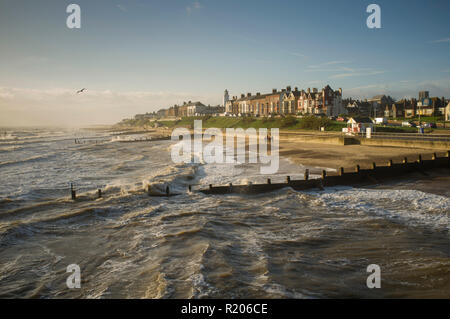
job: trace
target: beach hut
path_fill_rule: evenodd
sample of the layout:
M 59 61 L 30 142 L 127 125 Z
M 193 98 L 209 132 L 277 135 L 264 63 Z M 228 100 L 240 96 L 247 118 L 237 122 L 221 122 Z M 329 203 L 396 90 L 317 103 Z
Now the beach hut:
M 366 133 L 367 128 L 370 128 L 370 131 L 373 132 L 374 125 L 372 120 L 370 118 L 366 117 L 351 117 L 347 122 L 347 132 L 350 133 Z

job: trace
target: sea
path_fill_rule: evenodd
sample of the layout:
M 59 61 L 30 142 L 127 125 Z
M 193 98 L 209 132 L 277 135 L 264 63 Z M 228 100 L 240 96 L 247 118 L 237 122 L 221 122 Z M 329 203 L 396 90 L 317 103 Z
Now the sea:
M 167 140 L 151 140 L 144 134 L 130 134 L 126 132 L 47 128 L 9 128 L 0 130 L 0 298 L 446 298 L 450 298 L 450 196 L 448 183 L 438 183 L 430 188 L 430 180 L 407 179 L 390 184 L 365 187 L 337 187 L 299 192 L 287 187 L 279 191 L 255 195 L 205 195 L 197 190 L 210 185 L 243 184 L 265 182 L 268 176 L 261 175 L 259 164 L 241 164 L 173 163 L 170 155 L 174 142 Z M 281 157 L 278 173 L 270 176 L 273 182 L 284 181 L 288 175 L 293 179 L 302 179 L 306 168 L 310 170 L 312 178 L 318 177 L 323 167 L 304 167 Z M 368 288 L 368 266 L 376 264 L 380 267 L 381 288 Z M 67 281 L 72 274 L 67 268 L 75 263 L 80 269 L 80 288 L 69 288 Z M 71 184 L 78 195 L 76 201 L 71 200 Z M 172 196 L 163 196 L 168 185 Z M 98 189 L 102 189 L 102 197 L 98 199 Z

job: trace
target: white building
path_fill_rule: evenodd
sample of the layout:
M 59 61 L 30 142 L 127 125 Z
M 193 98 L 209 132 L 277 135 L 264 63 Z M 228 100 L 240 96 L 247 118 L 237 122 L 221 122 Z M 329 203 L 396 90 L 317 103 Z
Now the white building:
M 187 116 L 189 117 L 194 116 L 197 114 L 203 114 L 207 112 L 208 107 L 203 104 L 200 102 L 192 102 L 188 101 L 190 102 L 186 105 L 187 107 Z
M 347 124 L 347 128 L 346 132 L 351 133 L 366 133 L 367 128 L 370 128 L 372 133 L 374 130 L 374 126 L 373 122 L 370 118 L 366 117 L 367 118 L 357 117 L 353 117 L 348 120 Z
M 445 108 L 444 114 L 445 120 L 446 121 L 450 121 L 450 104 L 449 102 Z

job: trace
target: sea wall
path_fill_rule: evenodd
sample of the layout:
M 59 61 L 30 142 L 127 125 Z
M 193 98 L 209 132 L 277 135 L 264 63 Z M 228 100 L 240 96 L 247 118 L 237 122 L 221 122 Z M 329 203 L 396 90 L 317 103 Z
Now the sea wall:
M 284 139 L 291 141 L 297 141 L 305 143 L 318 143 L 322 144 L 341 145 L 346 145 L 359 144 L 359 140 L 352 137 L 334 136 L 321 136 L 313 135 L 283 136 L 283 134 L 280 134 L 280 142 Z
M 411 148 L 431 149 L 442 150 L 446 150 L 450 149 L 450 142 L 448 141 L 419 140 L 409 139 L 382 139 L 374 138 L 370 139 L 364 138 L 359 138 L 359 142 L 361 145 L 376 146 L 404 147 Z

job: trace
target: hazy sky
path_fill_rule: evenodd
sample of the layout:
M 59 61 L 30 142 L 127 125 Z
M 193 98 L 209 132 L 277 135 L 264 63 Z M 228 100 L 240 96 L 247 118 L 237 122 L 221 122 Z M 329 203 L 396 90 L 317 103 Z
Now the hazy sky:
M 86 1 L 76 0 L 66 1 L 0 0 L 0 125 L 79 125 L 116 122 L 123 118 L 190 100 L 200 100 L 207 104 L 220 104 L 225 87 L 234 95 L 246 92 L 266 92 L 289 85 L 301 88 L 330 86 L 343 89 L 345 97 L 368 97 L 378 94 L 389 94 L 396 98 L 416 96 L 418 90 L 429 90 L 432 96 L 450 96 L 450 1 L 346 0 L 315 1 L 213 0 L 186 1 L 178 0 Z M 382 29 L 368 29 L 366 8 L 372 2 L 381 6 Z M 71 2 L 81 6 L 81 29 L 68 29 L 66 8 Z M 83 94 L 75 94 L 76 90 L 87 87 Z

